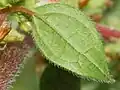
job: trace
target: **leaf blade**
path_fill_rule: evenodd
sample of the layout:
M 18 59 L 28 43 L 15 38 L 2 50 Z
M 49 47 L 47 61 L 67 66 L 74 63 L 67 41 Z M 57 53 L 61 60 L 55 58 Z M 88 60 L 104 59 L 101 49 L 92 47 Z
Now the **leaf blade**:
M 81 12 L 80 12 L 73 8 L 67 5 L 59 4 L 50 4 L 48 5 L 42 6 L 38 8 L 38 10 L 40 13 L 40 17 L 38 18 L 34 17 L 34 22 L 36 25 L 36 32 L 33 32 L 33 36 L 35 40 L 37 45 L 48 59 L 58 65 L 62 67 L 79 75 L 85 76 L 92 79 L 102 81 L 109 82 L 113 81 L 110 78 L 108 70 L 106 61 L 104 60 L 105 58 L 102 44 L 100 40 L 99 39 L 98 34 L 95 28 L 95 27 L 89 19 Z M 98 54 L 96 58 L 95 56 L 96 52 Z M 100 58 L 99 62 L 96 60 Z M 90 68 L 86 68 L 89 66 L 90 64 Z M 67 23 L 68 25 L 64 24 Z M 95 75 L 93 74 L 98 73 Z M 65 8 L 64 10 L 62 9 Z M 102 64 L 101 62 L 102 59 Z M 64 19 L 64 23 L 63 21 Z

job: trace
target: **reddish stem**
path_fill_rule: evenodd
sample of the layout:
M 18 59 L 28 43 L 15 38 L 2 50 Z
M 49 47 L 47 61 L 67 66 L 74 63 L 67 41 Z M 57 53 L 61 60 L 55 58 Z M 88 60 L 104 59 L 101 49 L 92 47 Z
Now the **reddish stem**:
M 7 13 L 20 12 L 25 13 L 31 16 L 35 14 L 35 13 L 28 9 L 23 7 L 24 6 L 11 6 L 13 7 L 8 7 L 1 9 L 0 10 L 0 14 Z
M 96 27 L 97 29 L 101 34 L 104 38 L 109 40 L 113 37 L 116 38 L 120 38 L 120 31 L 119 31 L 115 29 L 110 28 L 106 26 L 100 24 L 96 24 Z

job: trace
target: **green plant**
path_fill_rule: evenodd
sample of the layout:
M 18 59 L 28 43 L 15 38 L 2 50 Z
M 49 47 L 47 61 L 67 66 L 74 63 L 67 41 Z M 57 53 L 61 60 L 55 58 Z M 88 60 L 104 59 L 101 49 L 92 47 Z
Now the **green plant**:
M 103 45 L 100 39 L 100 36 L 97 31 L 95 27 L 95 25 L 83 12 L 66 4 L 57 3 L 44 5 L 42 6 L 36 6 L 36 4 L 35 0 L 2 0 L 0 3 L 1 7 L 0 12 L 0 17 L 3 17 L 0 21 L 0 34 L 1 32 L 0 37 L 0 42 L 3 46 L 4 45 L 8 44 L 8 47 L 4 48 L 1 52 L 0 73 L 0 90 L 12 89 L 9 87 L 13 85 L 13 90 L 38 90 L 37 86 L 32 88 L 29 88 L 29 82 L 36 82 L 33 84 L 37 85 L 37 78 L 35 74 L 32 76 L 36 78 L 32 81 L 27 80 L 23 81 L 21 77 L 27 75 L 28 70 L 33 68 L 31 63 L 30 65 L 28 62 L 34 62 L 31 60 L 35 60 L 36 56 L 34 54 L 38 51 L 40 51 L 43 56 L 47 59 L 46 61 L 62 69 L 60 72 L 58 69 L 58 72 L 62 73 L 62 70 L 68 71 L 71 74 L 65 74 L 66 77 L 69 77 L 69 75 L 73 75 L 72 78 L 75 78 L 72 81 L 75 80 L 76 84 L 76 88 L 79 87 L 79 78 L 85 78 L 89 80 L 92 80 L 100 82 L 109 83 L 113 83 L 114 81 L 110 76 L 108 68 L 104 50 Z M 26 67 L 31 65 L 31 67 L 27 69 L 23 75 L 18 73 L 21 69 L 22 72 L 23 68 L 22 69 L 23 64 Z M 18 78 L 14 77 L 18 75 L 20 75 Z M 16 78 L 16 82 L 12 81 Z M 4 24 L 4 22 L 6 22 L 9 24 Z M 8 28 L 8 27 L 10 23 L 10 28 Z M 23 82 L 28 81 L 25 83 Z M 36 47 L 37 49 L 34 48 Z M 24 85 L 23 87 L 21 86 Z

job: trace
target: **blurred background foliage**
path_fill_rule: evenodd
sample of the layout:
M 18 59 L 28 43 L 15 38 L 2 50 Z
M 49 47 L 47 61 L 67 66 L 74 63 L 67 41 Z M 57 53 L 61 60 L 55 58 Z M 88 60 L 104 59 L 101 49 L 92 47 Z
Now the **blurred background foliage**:
M 9 89 L 12 90 L 120 90 L 120 39 L 115 37 L 109 37 L 109 40 L 106 40 L 102 38 L 104 43 L 106 55 L 108 62 L 111 74 L 113 74 L 113 76 L 116 81 L 114 84 L 107 84 L 91 81 L 87 80 L 83 78 L 80 79 L 73 74 L 53 65 L 54 64 L 49 63 L 40 53 L 34 49 L 30 50 L 32 53 L 32 50 L 36 52 L 35 53 L 34 57 L 32 57 L 29 55 L 28 54 L 29 58 L 25 59 L 24 68 L 22 68 L 21 72 L 19 77 L 16 77 L 16 82 L 12 85 L 13 87 Z M 47 4 L 45 3 L 59 2 L 68 4 L 80 9 L 94 21 L 99 24 L 102 24 L 113 30 L 120 30 L 120 0 L 59 0 L 38 0 L 38 5 Z

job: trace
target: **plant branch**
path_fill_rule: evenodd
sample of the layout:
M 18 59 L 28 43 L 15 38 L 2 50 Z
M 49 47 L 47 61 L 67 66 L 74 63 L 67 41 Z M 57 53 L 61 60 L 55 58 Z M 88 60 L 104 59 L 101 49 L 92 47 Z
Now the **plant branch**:
M 1 9 L 0 10 L 0 14 L 6 13 L 10 14 L 8 13 L 21 12 L 27 14 L 31 16 L 33 16 L 35 13 L 32 11 L 28 9 L 23 7 L 24 6 L 10 6 L 12 7 L 8 7 Z

